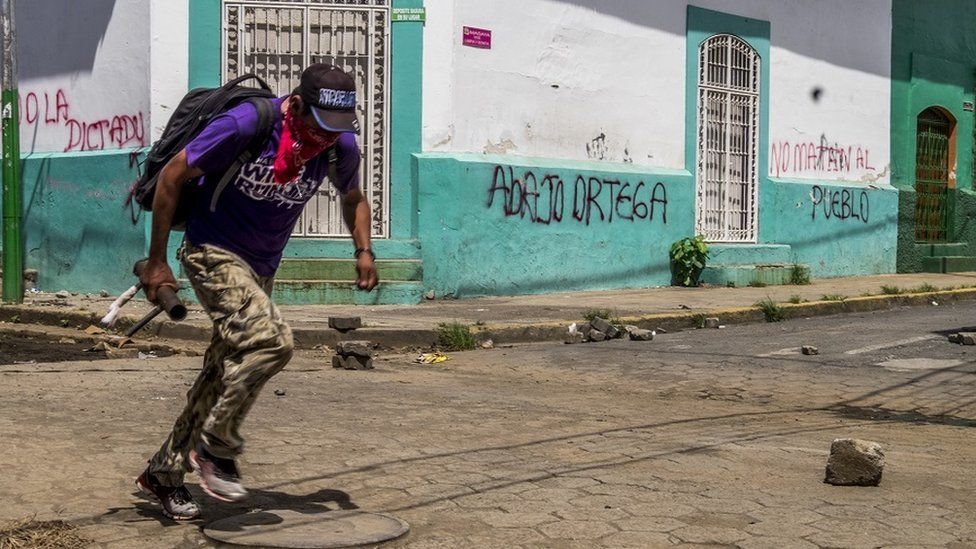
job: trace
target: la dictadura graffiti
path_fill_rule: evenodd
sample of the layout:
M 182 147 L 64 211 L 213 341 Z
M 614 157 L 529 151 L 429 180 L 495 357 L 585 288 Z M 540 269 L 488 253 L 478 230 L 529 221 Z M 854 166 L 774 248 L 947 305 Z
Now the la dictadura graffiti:
M 870 209 L 870 202 L 868 193 L 864 190 L 857 191 L 844 188 L 838 189 L 813 185 L 811 192 L 812 210 L 812 220 L 817 220 L 819 214 L 822 219 L 857 220 L 865 224 L 869 222 Z
M 568 184 L 560 175 L 549 173 L 536 174 L 533 170 L 526 170 L 517 177 L 514 167 L 496 165 L 487 195 L 487 206 L 490 210 L 499 201 L 505 216 L 527 219 L 534 223 L 546 225 L 567 222 L 577 222 L 588 226 L 594 223 L 609 223 L 624 221 L 635 222 L 642 221 L 667 223 L 667 189 L 663 183 L 628 182 L 616 179 L 602 178 L 578 174 Z

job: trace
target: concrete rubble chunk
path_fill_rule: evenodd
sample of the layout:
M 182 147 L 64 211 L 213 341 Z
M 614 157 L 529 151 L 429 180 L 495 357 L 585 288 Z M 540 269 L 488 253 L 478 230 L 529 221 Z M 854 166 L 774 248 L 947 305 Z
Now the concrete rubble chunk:
M 805 345 L 801 347 L 801 351 L 803 355 L 819 355 L 819 350 L 816 346 Z
M 832 442 L 824 483 L 840 486 L 877 486 L 881 480 L 885 463 L 885 458 L 881 445 L 875 442 L 856 439 L 836 439 Z
M 608 320 L 599 317 L 595 317 L 589 322 L 593 329 L 597 330 L 606 334 L 613 327 Z
M 65 290 L 63 290 L 55 293 L 55 297 L 62 299 L 65 299 L 71 297 L 71 293 Z
M 338 343 L 337 348 L 337 353 L 341 356 L 359 356 L 368 358 L 371 357 L 373 345 L 370 341 L 343 341 Z
M 716 317 L 710 317 L 705 319 L 705 325 L 704 323 L 705 328 L 710 329 L 718 329 L 720 325 L 720 319 Z
M 957 344 L 961 343 L 961 338 L 960 334 L 956 333 L 952 334 L 948 334 L 948 341 L 951 343 L 957 343 Z
M 581 331 L 577 331 L 568 333 L 564 341 L 567 344 L 575 344 L 582 343 L 586 341 L 586 337 Z
M 595 329 L 594 329 L 589 332 L 588 337 L 589 341 L 597 342 L 604 341 L 610 338 L 603 332 Z
M 642 329 L 636 326 L 629 325 L 624 327 L 625 331 L 628 333 L 630 340 L 637 341 L 651 341 L 654 337 L 654 332 L 650 330 Z
M 328 317 L 328 323 L 329 327 L 341 332 L 346 332 L 358 329 L 362 327 L 362 318 L 357 316 L 355 317 Z
M 976 333 L 972 332 L 960 332 L 958 335 L 960 339 L 960 343 L 964 345 L 976 345 Z
M 430 291 L 426 292 L 425 297 L 428 300 L 433 300 L 437 297 L 434 290 L 428 290 Z
M 333 367 L 348 370 L 370 370 L 374 368 L 373 362 L 372 358 L 354 355 L 335 355 L 333 358 Z

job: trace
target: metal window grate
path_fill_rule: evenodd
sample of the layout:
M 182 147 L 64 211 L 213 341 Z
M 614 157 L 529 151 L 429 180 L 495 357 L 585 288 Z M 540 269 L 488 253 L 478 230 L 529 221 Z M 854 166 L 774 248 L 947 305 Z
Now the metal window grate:
M 358 112 L 362 127 L 360 142 L 362 150 L 361 185 L 372 207 L 372 236 L 381 238 L 389 236 L 389 98 L 389 0 L 236 0 L 223 2 L 223 38 L 222 53 L 225 82 L 241 74 L 252 73 L 262 76 L 281 96 L 297 88 L 302 70 L 312 62 L 329 62 L 353 74 L 357 82 Z M 347 235 L 338 194 L 331 185 L 325 184 L 306 206 L 293 234 L 308 237 L 335 237 Z
M 696 195 L 696 231 L 711 242 L 755 242 L 757 237 L 758 169 L 758 115 L 760 58 L 754 49 L 738 37 L 724 34 L 710 37 L 699 48 L 698 83 L 699 89 L 698 112 Z
M 916 176 L 915 186 L 916 192 L 916 218 L 915 239 L 921 242 L 946 242 L 948 235 L 948 221 L 947 217 L 949 162 L 949 142 L 953 123 L 938 109 L 928 108 L 920 114 L 917 121 Z

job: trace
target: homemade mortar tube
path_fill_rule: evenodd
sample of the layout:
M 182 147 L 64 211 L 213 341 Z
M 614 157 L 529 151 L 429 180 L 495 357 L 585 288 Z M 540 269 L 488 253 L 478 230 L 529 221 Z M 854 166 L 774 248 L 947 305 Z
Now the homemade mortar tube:
M 187 310 L 178 297 L 174 289 L 167 286 L 163 286 L 157 289 L 157 303 L 160 310 L 165 311 L 171 320 L 177 321 L 181 321 L 185 319 L 187 315 Z M 149 259 L 143 259 L 136 262 L 133 269 L 133 274 L 137 277 L 141 279 L 141 275 Z M 154 311 L 156 314 L 150 313 L 147 318 L 142 319 L 147 322 L 157 315 L 159 311 Z M 139 324 L 145 325 L 141 320 Z

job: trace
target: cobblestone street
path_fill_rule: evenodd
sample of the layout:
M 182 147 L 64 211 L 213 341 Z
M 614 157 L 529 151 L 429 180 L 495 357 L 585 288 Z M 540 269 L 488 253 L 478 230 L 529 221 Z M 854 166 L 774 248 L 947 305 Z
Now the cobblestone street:
M 0 520 L 36 514 L 38 520 L 62 519 L 80 526 L 79 533 L 105 547 L 207 547 L 200 529 L 207 521 L 255 509 L 292 509 L 314 516 L 328 510 L 353 507 L 392 514 L 411 523 L 411 534 L 386 546 L 407 548 L 614 547 L 976 547 L 976 525 L 973 430 L 976 425 L 976 348 L 947 343 L 943 334 L 974 324 L 976 303 L 963 304 L 664 334 L 649 343 L 620 341 L 579 345 L 531 345 L 455 354 L 451 361 L 433 366 L 412 365 L 412 356 L 380 356 L 376 371 L 334 371 L 324 352 L 303 352 L 268 385 L 243 428 L 249 443 L 241 466 L 252 495 L 246 504 L 228 505 L 206 498 L 190 475 L 191 491 L 204 507 L 204 520 L 181 525 L 161 517 L 157 505 L 135 495 L 132 481 L 175 419 L 201 359 L 185 357 L 0 365 L 0 440 L 7 441 L 0 453 Z M 881 442 L 889 465 L 878 488 L 839 488 L 822 483 L 830 441 L 845 436 Z M 801 356 L 800 345 L 818 345 L 820 356 Z

